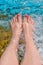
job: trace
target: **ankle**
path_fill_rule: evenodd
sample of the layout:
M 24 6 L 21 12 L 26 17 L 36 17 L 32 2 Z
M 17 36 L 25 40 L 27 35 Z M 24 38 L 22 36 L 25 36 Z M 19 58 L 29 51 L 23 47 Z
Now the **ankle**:
M 18 47 L 19 40 L 15 39 L 17 38 L 12 37 L 10 41 L 10 44 L 9 44 L 12 48 L 17 49 Z
M 25 36 L 25 39 L 26 43 L 29 42 L 33 41 L 33 40 L 32 36 Z

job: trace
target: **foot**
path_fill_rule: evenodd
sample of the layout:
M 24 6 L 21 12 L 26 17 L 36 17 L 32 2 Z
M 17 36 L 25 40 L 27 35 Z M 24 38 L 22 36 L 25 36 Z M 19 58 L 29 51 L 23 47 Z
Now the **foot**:
M 29 40 L 31 37 L 33 40 L 33 34 L 34 26 L 34 22 L 32 18 L 33 17 L 31 17 L 27 15 L 24 16 L 23 26 L 23 30 L 25 38 L 25 41 Z
M 16 15 L 15 14 L 15 18 L 14 16 L 11 22 L 11 27 L 12 33 L 12 37 L 17 39 L 18 40 L 19 40 L 22 29 L 21 26 L 22 28 L 22 19 L 20 14 Z

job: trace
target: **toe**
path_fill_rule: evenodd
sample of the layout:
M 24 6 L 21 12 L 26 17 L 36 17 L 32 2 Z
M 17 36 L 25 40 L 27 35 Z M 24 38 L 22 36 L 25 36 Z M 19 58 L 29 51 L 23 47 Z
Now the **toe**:
M 27 31 L 27 27 L 25 22 L 23 22 L 23 30 L 25 34 Z
M 26 21 L 24 22 L 23 23 L 23 31 L 26 33 L 28 31 L 29 25 Z
M 28 16 L 28 22 L 31 27 L 32 30 L 34 30 L 34 22 L 32 18 L 33 17 Z
M 19 24 L 22 24 L 22 17 L 19 13 L 17 16 L 17 21 L 18 19 Z
M 14 30 L 16 20 L 17 16 L 16 14 L 11 21 L 10 26 L 11 24 L 11 29 Z
M 29 27 L 28 21 L 28 17 L 27 13 L 24 17 L 23 24 L 23 26 L 25 29 Z
M 14 23 L 17 22 L 17 16 L 16 14 L 13 18 L 13 21 Z
M 33 25 L 34 25 L 34 21 L 31 16 L 28 16 L 28 18 L 30 21 L 29 22 Z
M 23 22 L 27 23 L 28 20 L 26 19 L 28 19 L 26 14 L 24 17 L 24 18 Z
M 14 28 L 14 23 L 12 18 L 11 24 L 10 22 L 11 27 L 12 31 Z

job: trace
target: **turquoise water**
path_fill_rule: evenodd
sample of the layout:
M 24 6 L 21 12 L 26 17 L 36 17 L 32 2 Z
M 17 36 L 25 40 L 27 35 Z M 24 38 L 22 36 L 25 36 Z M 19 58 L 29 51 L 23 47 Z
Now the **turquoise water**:
M 35 24 L 34 29 L 35 27 L 34 31 L 34 35 L 35 43 L 41 56 L 42 60 L 43 60 L 43 0 L 35 0 L 37 1 L 33 0 L 21 0 L 23 1 L 19 0 L 0 0 L 0 25 L 4 25 L 3 26 L 8 28 L 9 27 L 9 23 L 12 17 L 17 14 L 20 13 L 23 17 L 24 14 L 28 14 L 28 15 L 32 16 L 32 17 L 34 20 Z M 2 18 L 3 16 L 4 18 Z M 4 17 L 4 16 L 5 16 L 6 17 Z
M 18 13 L 23 14 L 21 15 L 27 14 L 32 15 L 30 14 L 42 15 L 43 13 L 43 0 L 35 0 L 37 1 L 33 0 L 32 1 L 30 0 L 21 0 L 23 1 L 19 0 L 0 0 L 0 14 L 9 15 L 14 15 Z
M 0 24 L 1 24 L 5 26 L 5 25 L 8 26 L 9 23 L 7 22 L 3 22 L 6 20 L 7 21 L 9 21 L 9 18 L 11 21 L 11 18 L 15 15 L 19 13 L 20 14 L 23 16 L 25 15 L 23 14 L 27 14 L 33 17 L 34 18 L 38 17 L 36 16 L 41 16 L 43 21 L 43 0 L 35 0 L 37 1 L 33 0 L 32 1 L 30 0 L 21 0 L 23 1 L 19 0 L 0 0 L 0 21 L 1 19 Z M 2 21 L 3 19 L 4 21 Z M 7 25 L 6 25 L 6 24 L 7 24 Z

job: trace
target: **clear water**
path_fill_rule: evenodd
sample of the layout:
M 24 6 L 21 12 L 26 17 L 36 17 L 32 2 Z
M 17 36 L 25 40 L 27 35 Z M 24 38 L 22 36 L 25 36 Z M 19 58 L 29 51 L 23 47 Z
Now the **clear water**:
M 23 16 L 25 15 L 23 14 L 27 14 L 31 16 L 32 16 L 35 22 L 35 28 L 34 35 L 35 43 L 42 58 L 43 61 L 43 0 L 31 0 L 33 1 L 29 0 L 21 0 L 23 1 L 19 0 L 0 0 L 0 16 L 3 15 L 7 17 L 3 19 L 0 17 L 0 25 L 2 25 L 6 27 L 6 25 L 8 29 L 9 23 L 12 17 L 18 13 L 19 13 Z

